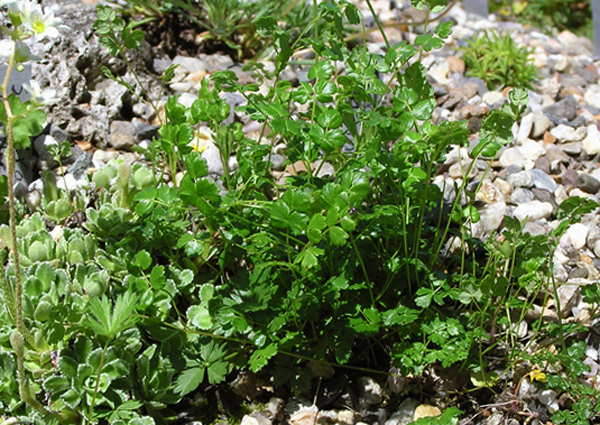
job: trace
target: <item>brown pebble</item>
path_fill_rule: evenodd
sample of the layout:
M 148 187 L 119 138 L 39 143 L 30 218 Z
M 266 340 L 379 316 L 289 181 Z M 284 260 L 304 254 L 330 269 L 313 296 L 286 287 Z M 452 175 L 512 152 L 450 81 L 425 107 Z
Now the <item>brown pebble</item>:
M 202 81 L 205 76 L 207 75 L 207 71 L 202 69 L 190 73 L 187 77 L 185 77 L 184 81 L 197 83 Z
M 568 95 L 575 95 L 583 97 L 584 94 L 580 88 L 575 86 L 568 86 L 562 88 L 559 94 L 559 99 L 563 99 L 564 98 Z
M 77 141 L 76 144 L 81 150 L 86 151 L 91 149 L 92 148 L 92 144 L 90 142 L 86 141 Z
M 579 175 L 576 171 L 571 169 L 566 169 L 562 175 L 562 184 L 566 186 L 571 186 L 569 187 L 574 188 L 578 186 L 579 176 Z
M 469 119 L 475 117 L 482 118 L 488 113 L 488 109 L 486 107 L 470 105 L 466 105 L 457 111 L 456 119 L 459 120 Z
M 448 63 L 450 72 L 456 72 L 463 73 L 464 75 L 465 69 L 465 62 L 460 58 L 456 56 L 450 56 L 446 58 L 446 59 Z
M 535 162 L 535 168 L 540 170 L 547 174 L 550 174 L 551 163 L 549 159 L 545 156 L 540 156 Z
M 286 167 L 286 171 L 291 175 L 296 176 L 294 175 L 298 175 L 301 173 L 306 173 L 307 169 L 305 165 L 302 161 L 298 161 L 293 164 L 291 164 Z M 315 165 L 311 164 L 311 168 L 315 167 L 313 166 Z
M 544 134 L 543 139 L 544 144 L 553 144 L 555 143 L 557 139 L 548 131 L 547 130 Z

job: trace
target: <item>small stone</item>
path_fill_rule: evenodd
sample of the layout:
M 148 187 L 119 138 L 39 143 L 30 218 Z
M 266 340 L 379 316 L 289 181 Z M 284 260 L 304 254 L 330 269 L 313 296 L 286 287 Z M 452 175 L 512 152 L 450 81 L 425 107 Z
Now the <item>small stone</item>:
M 316 423 L 321 415 L 319 413 L 319 409 L 315 406 L 308 407 L 302 408 L 290 415 L 289 422 L 290 425 L 312 425 Z
M 288 159 L 284 156 L 279 154 L 272 154 L 271 157 L 272 169 L 276 171 L 281 171 L 284 169 L 285 163 Z
M 587 89 L 584 94 L 584 99 L 587 104 L 596 108 L 600 108 L 600 86 L 596 84 L 591 84 Z
M 422 418 L 427 417 L 436 417 L 441 415 L 442 411 L 437 407 L 426 404 L 422 404 L 416 408 L 414 413 L 413 420 L 416 421 Z
M 285 402 L 283 399 L 275 397 L 271 397 L 266 408 L 266 413 L 268 414 L 270 418 L 274 418 L 276 417 L 284 410 L 285 406 Z
M 598 129 L 597 125 L 594 124 L 587 127 L 587 134 L 585 138 L 582 143 L 583 148 L 587 153 L 589 155 L 595 155 L 600 153 L 600 132 Z
M 588 193 L 595 194 L 600 190 L 600 181 L 588 174 L 580 174 L 578 178 L 577 185 L 578 188 Z
M 503 195 L 497 187 L 488 181 L 484 181 L 475 197 L 476 201 L 483 202 L 483 206 L 479 207 L 478 211 L 480 218 L 479 222 L 471 224 L 471 231 L 473 236 L 480 238 L 485 238 L 498 229 L 504 218 L 507 208 Z
M 158 133 L 159 127 L 157 127 L 142 121 L 140 121 L 135 123 L 137 135 L 137 139 L 141 142 L 143 140 L 150 140 L 156 137 L 158 137 Z
M 36 211 L 39 206 L 41 205 L 43 196 L 41 191 L 36 189 L 37 190 L 30 190 L 25 196 L 25 201 L 30 210 L 35 211 Z M 599 245 L 600 247 L 600 242 Z
M 184 90 L 178 98 L 176 102 L 180 104 L 187 108 L 191 108 L 192 104 L 198 99 L 198 96 L 188 92 L 189 91 L 188 89 L 184 89 Z M 176 92 L 178 90 L 172 89 Z
M 190 82 L 173 82 L 169 84 L 170 89 L 174 91 L 175 93 L 186 94 L 190 94 L 189 92 L 193 90 L 196 85 L 196 83 Z
M 574 223 L 567 231 L 565 236 L 569 238 L 572 246 L 574 249 L 579 250 L 583 248 L 586 244 L 587 239 L 589 231 L 588 227 L 581 223 Z
M 113 121 L 110 126 L 109 144 L 115 149 L 120 150 L 129 150 L 136 145 L 137 140 L 136 135 L 137 132 L 134 124 L 128 121 Z
M 447 85 L 453 81 L 448 78 L 449 64 L 435 64 L 427 71 L 427 75 L 433 78 L 436 82 L 440 84 Z
M 575 156 L 580 155 L 582 151 L 582 143 L 580 142 L 572 142 L 570 143 L 566 143 L 561 146 L 562 150 L 566 153 L 570 155 Z
M 578 142 L 584 139 L 587 134 L 587 129 L 583 127 L 575 129 L 573 127 L 561 124 L 551 130 L 550 132 L 560 143 L 571 142 Z
M 530 188 L 534 186 L 535 182 L 535 176 L 532 171 L 522 171 L 517 173 L 509 175 L 506 181 L 515 187 L 521 187 Z
M 482 96 L 489 91 L 488 86 L 487 88 L 487 83 L 482 80 L 481 78 L 475 77 L 469 77 L 466 82 L 474 83 L 477 85 L 478 89 L 478 93 L 481 97 Z
M 526 378 L 521 381 L 521 385 L 518 392 L 518 397 L 521 399 L 528 400 L 533 398 L 538 394 L 538 390 L 534 382 L 527 378 Z
M 377 405 L 381 403 L 383 399 L 383 395 L 381 387 L 373 378 L 369 377 L 361 377 L 359 381 L 359 389 L 361 397 L 364 402 L 369 405 Z
M 554 144 L 556 141 L 556 137 L 553 136 L 550 132 L 551 131 L 546 131 L 543 136 L 543 143 L 546 144 Z
M 385 409 L 380 407 L 381 408 L 375 408 L 372 410 L 368 410 L 363 413 L 362 420 L 368 423 L 373 424 L 379 424 L 384 423 L 388 419 L 388 415 Z
M 80 180 L 76 180 L 72 174 L 67 174 L 57 178 L 57 187 L 61 189 L 67 188 L 67 190 L 71 193 L 75 191 L 80 187 L 84 186 L 88 182 Z
M 202 69 L 199 70 L 190 72 L 184 79 L 184 81 L 193 83 L 195 84 L 200 83 L 207 74 L 206 70 Z
M 559 98 L 564 98 L 569 95 L 583 97 L 584 94 L 580 87 L 576 86 L 563 86 L 559 93 Z
M 464 74 L 465 70 L 465 62 L 460 58 L 456 56 L 448 56 L 446 59 L 449 65 L 449 70 L 451 73 L 458 72 Z
M 512 185 L 500 178 L 496 178 L 494 181 L 494 186 L 496 186 L 502 195 L 504 200 L 509 199 L 509 198 L 512 193 L 513 189 Z
M 559 147 L 553 144 L 546 144 L 545 147 L 545 152 L 546 156 L 551 163 L 561 163 L 568 164 L 570 161 L 570 157 Z
M 68 170 L 77 180 L 84 178 L 86 172 L 89 168 L 93 166 L 92 155 L 88 153 L 83 153 L 85 154 L 79 156 L 75 161 L 69 168 Z
M 547 114 L 551 114 L 565 119 L 569 121 L 575 119 L 577 114 L 577 110 L 578 104 L 577 100 L 572 96 L 566 96 L 564 99 L 544 108 L 543 112 Z
M 546 202 L 534 201 L 529 202 L 525 203 L 519 205 L 514 209 L 513 214 L 519 221 L 527 220 L 528 221 L 535 221 L 539 220 L 543 218 L 549 218 L 553 212 L 553 208 L 552 204 Z
M 501 167 L 505 168 L 511 165 L 516 165 L 523 169 L 525 163 L 525 159 L 520 151 L 518 147 L 512 147 L 505 150 L 500 156 L 499 160 Z
M 552 204 L 554 208 L 552 213 L 555 213 L 558 206 L 555 195 L 554 194 L 546 189 L 532 188 L 531 190 L 534 195 L 536 199 L 542 202 L 546 202 Z
M 558 291 L 562 316 L 564 318 L 568 317 L 571 312 L 572 308 L 577 304 L 577 299 L 579 296 L 581 289 L 580 285 L 572 281 L 577 281 L 577 279 L 573 279 L 568 281 L 568 282 L 559 286 Z
M 199 56 L 199 60 L 201 61 L 201 65 L 200 69 L 204 69 L 209 73 L 226 70 L 234 65 L 234 63 L 230 56 L 226 55 L 218 54 L 207 54 L 201 53 Z M 266 67 L 268 65 L 265 63 Z M 270 70 L 271 72 L 275 70 Z
M 564 55 L 550 55 L 549 58 L 551 64 L 555 71 L 560 72 L 564 72 L 570 64 L 568 57 Z
M 528 326 L 527 321 L 523 320 L 517 324 L 513 325 L 511 328 L 513 332 L 515 332 L 518 338 L 521 339 L 525 338 L 527 335 L 528 330 Z
M 205 70 L 203 62 L 200 59 L 192 57 L 176 55 L 171 63 L 174 65 L 179 65 L 180 69 L 187 71 L 187 73 L 194 72 L 201 70 Z
M 548 226 L 543 225 L 538 222 L 527 222 L 523 228 L 523 233 L 525 233 L 529 234 L 533 236 L 543 235 L 547 235 L 549 231 Z
M 104 167 L 110 160 L 119 158 L 119 152 L 115 151 L 96 150 L 92 156 L 92 161 L 96 169 L 100 169 Z
M 354 425 L 356 421 L 357 414 L 351 410 L 342 410 L 337 412 L 336 422 L 341 425 Z
M 60 127 L 53 123 L 51 123 L 50 126 L 49 135 L 56 140 L 59 144 L 63 142 L 68 141 L 70 140 L 70 136 L 68 132 L 60 128 Z
M 471 160 L 466 159 L 456 163 L 452 165 L 448 171 L 451 178 L 457 179 L 458 178 L 462 178 L 466 177 L 466 174 L 471 166 L 472 162 Z M 469 174 L 468 178 L 474 178 L 478 173 L 477 167 L 472 167 Z
M 467 82 L 452 90 L 451 90 L 450 94 L 458 95 L 462 100 L 468 100 L 475 96 L 478 92 L 478 88 L 476 84 Z
M 552 167 L 552 164 L 548 158 L 544 156 L 542 156 L 536 160 L 534 164 L 534 168 L 542 171 L 547 174 L 550 174 L 550 171 Z
M 567 280 L 579 279 L 580 278 L 587 279 L 589 275 L 589 271 L 588 268 L 584 267 L 576 267 L 571 270 L 568 274 L 568 276 Z
M 487 424 L 485 425 L 499 425 L 503 423 L 504 421 L 504 414 L 499 412 L 495 412 L 497 413 L 494 413 L 489 417 L 485 423 Z
M 172 64 L 172 60 L 158 59 L 154 59 L 153 62 L 153 67 L 156 73 L 159 74 L 163 74 L 166 69 Z
M 525 160 L 525 168 L 527 169 L 532 168 L 535 161 L 545 153 L 545 150 L 542 142 L 534 141 L 530 139 L 525 139 L 522 143 L 519 149 Z
M 406 398 L 402 402 L 396 410 L 385 423 L 385 425 L 407 425 L 414 421 L 414 414 L 419 402 L 410 398 Z
M 505 97 L 502 92 L 496 91 L 489 91 L 482 96 L 482 102 L 483 102 L 490 106 L 501 102 L 505 100 Z
M 519 187 L 517 187 L 511 195 L 510 198 L 510 202 L 515 205 L 517 205 L 533 201 L 536 199 L 532 191 Z
M 582 198 L 591 200 L 595 202 L 599 202 L 599 198 L 593 194 L 588 193 L 578 188 L 577 188 L 570 190 L 569 197 L 582 197 Z
M 253 411 L 250 415 L 246 415 L 242 418 L 241 425 L 272 425 L 271 421 L 266 417 L 258 411 Z
M 522 143 L 527 140 L 529 136 L 532 131 L 534 118 L 532 113 L 526 115 L 522 118 L 516 138 L 517 142 Z
M 533 169 L 530 171 L 534 176 L 534 186 L 539 189 L 544 189 L 550 192 L 554 192 L 557 186 L 556 182 L 548 175 L 542 171 L 537 169 Z

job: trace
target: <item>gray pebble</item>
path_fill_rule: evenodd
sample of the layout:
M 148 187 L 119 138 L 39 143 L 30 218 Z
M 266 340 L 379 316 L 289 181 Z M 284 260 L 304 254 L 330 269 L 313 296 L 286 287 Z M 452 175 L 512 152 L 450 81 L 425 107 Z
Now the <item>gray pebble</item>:
M 557 186 L 556 182 L 546 173 L 538 169 L 533 169 L 529 172 L 534 175 L 535 180 L 534 184 L 536 188 L 541 189 L 545 189 L 553 193 Z
M 510 196 L 510 202 L 516 205 L 522 204 L 528 202 L 535 200 L 535 196 L 531 190 L 520 187 L 517 187 Z
M 117 150 L 129 150 L 136 145 L 137 140 L 136 135 L 137 132 L 134 124 L 128 121 L 113 121 L 110 126 L 109 145 Z
M 595 194 L 600 190 L 600 182 L 594 177 L 588 174 L 580 174 L 577 183 L 577 187 L 585 192 Z
M 534 186 L 536 177 L 531 171 L 521 171 L 517 173 L 512 174 L 507 177 L 507 182 L 513 185 L 515 188 L 520 187 L 530 188 Z
M 560 118 L 566 119 L 568 121 L 575 119 L 577 114 L 577 108 L 578 104 L 576 99 L 571 95 L 567 95 L 565 98 L 557 102 L 552 105 L 545 107 L 543 110 L 544 113 L 556 116 Z

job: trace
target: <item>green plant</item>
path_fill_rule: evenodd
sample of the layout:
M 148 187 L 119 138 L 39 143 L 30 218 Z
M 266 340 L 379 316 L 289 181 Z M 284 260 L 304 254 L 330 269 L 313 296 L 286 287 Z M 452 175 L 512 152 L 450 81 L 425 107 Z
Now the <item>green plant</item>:
M 460 49 L 467 69 L 467 74 L 480 78 L 485 81 L 490 89 L 499 89 L 503 87 L 522 87 L 533 90 L 532 84 L 537 77 L 538 72 L 532 63 L 529 57 L 532 51 L 526 47 L 519 47 L 513 39 L 510 33 L 502 34 L 487 32 L 483 35 L 469 40 L 467 46 Z
M 298 35 L 298 29 L 306 28 L 311 18 L 311 11 L 304 0 L 288 0 L 282 1 L 262 0 L 258 1 L 240 0 L 208 0 L 201 2 L 189 0 L 129 0 L 126 6 L 116 2 L 113 4 L 124 12 L 134 15 L 141 15 L 142 19 L 131 24 L 136 27 L 158 19 L 164 19 L 169 15 L 178 16 L 198 27 L 202 32 L 196 36 L 194 42 L 198 44 L 213 43 L 220 43 L 235 52 L 238 58 L 253 58 L 266 47 L 257 33 L 257 21 L 265 16 L 275 17 L 290 31 L 294 31 Z
M 153 166 L 112 161 L 93 175 L 94 190 L 85 194 L 85 224 L 75 229 L 59 226 L 64 215 L 57 202 L 63 197 L 49 173 L 42 209 L 11 228 L 0 225 L 0 237 L 10 248 L 13 237 L 21 255 L 8 263 L 1 289 L 7 308 L 0 312 L 1 384 L 0 413 L 32 422 L 161 424 L 177 420 L 176 412 L 196 408 L 204 423 L 215 419 L 216 407 L 206 400 L 240 371 L 268 375 L 272 385 L 300 393 L 320 376 L 316 365 L 365 373 L 386 373 L 391 363 L 405 375 L 422 376 L 435 370 L 452 368 L 495 390 L 502 380 L 490 370 L 489 352 L 502 353 L 509 373 L 517 362 L 528 361 L 514 327 L 539 295 L 558 299 L 551 277 L 552 263 L 549 253 L 566 227 L 596 206 L 571 198 L 559 208 L 562 224 L 547 239 L 522 235 L 523 224 L 507 218 L 503 239 L 474 240 L 469 230 L 479 217 L 466 181 L 453 187 L 455 201 L 444 207 L 444 191 L 431 182 L 452 146 L 467 146 L 469 139 L 465 122 L 430 122 L 436 102 L 419 57 L 425 51 L 440 47 L 451 32 L 451 24 L 443 23 L 419 36 L 413 45 L 403 42 L 389 47 L 385 55 L 372 54 L 363 45 L 348 49 L 342 38 L 344 22 L 359 23 L 360 14 L 350 2 L 324 2 L 313 10 L 314 36 L 304 39 L 316 53 L 306 81 L 296 86 L 280 78 L 299 43 L 271 16 L 255 21 L 261 37 L 274 46 L 274 73 L 250 63 L 260 82 L 271 81 L 266 92 L 257 84 L 242 85 L 232 71 L 217 72 L 202 84 L 198 99 L 187 109 L 173 97 L 166 104 L 164 125 L 145 153 Z M 491 159 L 512 140 L 512 128 L 527 107 L 527 91 L 515 88 L 504 106 L 487 114 L 471 157 Z M 224 124 L 230 109 L 220 96 L 225 92 L 238 92 L 249 101 L 237 111 L 264 125 L 259 141 L 245 137 L 238 123 Z M 564 353 L 581 356 L 580 344 L 572 348 L 568 326 L 540 321 L 531 344 L 565 333 Z M 97 25 L 109 45 L 134 33 L 101 7 Z M 287 164 L 303 163 L 305 171 L 278 181 L 270 172 L 274 144 L 283 145 Z M 209 175 L 209 165 L 194 142 L 203 126 L 211 130 L 202 134 L 218 150 L 223 176 Z M 424 419 L 419 423 L 456 423 L 461 412 L 455 406 L 436 419 Z M 22 311 L 24 342 L 10 345 L 18 309 Z M 29 380 L 30 407 L 23 405 L 15 390 L 25 375 Z M 20 270 L 24 275 L 22 307 L 17 307 L 12 283 Z M 415 7 L 441 8 L 445 1 L 414 1 Z M 598 291 L 586 294 L 598 314 Z M 592 417 L 583 404 L 574 414 Z M 377 74 L 386 73 L 391 81 L 385 85 Z M 60 223 L 50 233 L 47 219 Z M 238 168 L 228 168 L 232 156 Z M 570 384 L 573 391 L 589 391 Z M 301 104 L 303 113 L 291 114 Z M 171 174 L 167 185 L 163 173 Z
M 569 30 L 592 39 L 592 25 L 590 9 L 590 2 L 585 0 L 569 0 L 565 1 L 557 0 L 547 0 L 519 1 L 492 0 L 490 3 L 491 11 L 497 13 L 501 16 L 508 19 L 515 19 L 521 22 L 531 24 L 541 29 L 549 34 L 556 28 L 560 30 Z

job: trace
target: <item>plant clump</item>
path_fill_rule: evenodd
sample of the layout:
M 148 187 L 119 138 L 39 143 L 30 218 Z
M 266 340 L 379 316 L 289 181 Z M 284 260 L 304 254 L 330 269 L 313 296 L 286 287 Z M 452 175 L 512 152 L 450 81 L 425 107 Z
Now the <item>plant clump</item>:
M 503 35 L 495 32 L 487 32 L 482 35 L 467 41 L 468 45 L 462 48 L 462 58 L 465 63 L 468 75 L 477 77 L 485 81 L 490 89 L 499 89 L 505 87 L 522 87 L 532 90 L 538 73 L 530 58 L 533 50 L 526 47 L 519 47 L 509 32 Z

